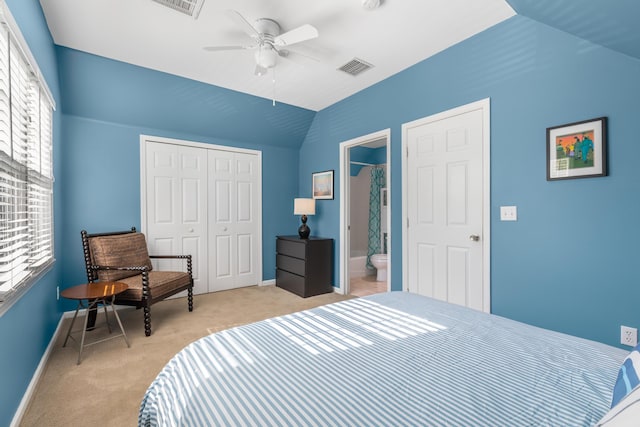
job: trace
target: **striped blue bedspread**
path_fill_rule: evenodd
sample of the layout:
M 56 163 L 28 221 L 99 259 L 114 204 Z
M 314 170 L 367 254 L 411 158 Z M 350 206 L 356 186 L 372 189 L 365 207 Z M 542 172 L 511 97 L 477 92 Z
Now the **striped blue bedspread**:
M 168 363 L 150 386 L 142 402 L 139 414 L 139 426 L 532 426 L 591 426 L 606 413 L 619 366 L 628 352 L 610 346 L 546 330 L 405 292 L 393 292 L 349 300 L 212 334 L 187 346 Z

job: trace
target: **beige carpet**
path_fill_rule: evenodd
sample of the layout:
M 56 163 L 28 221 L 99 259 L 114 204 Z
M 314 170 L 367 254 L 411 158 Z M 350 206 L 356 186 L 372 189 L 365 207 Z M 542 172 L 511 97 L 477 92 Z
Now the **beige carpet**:
M 244 288 L 196 296 L 194 300 L 194 312 L 188 313 L 186 298 L 181 298 L 156 303 L 151 310 L 152 336 L 144 337 L 143 310 L 126 309 L 118 311 L 132 348 L 128 348 L 121 337 L 85 348 L 81 364 L 76 366 L 78 345 L 71 340 L 64 349 L 62 345 L 71 318 L 65 320 L 46 367 L 20 426 L 67 426 L 90 425 L 113 426 L 136 426 L 140 403 L 147 388 L 166 363 L 179 351 L 188 344 L 213 332 L 256 321 L 343 300 L 349 298 L 333 293 L 304 299 L 274 286 Z M 97 325 L 101 328 L 87 334 L 87 340 L 93 340 L 107 334 L 103 314 L 98 317 Z

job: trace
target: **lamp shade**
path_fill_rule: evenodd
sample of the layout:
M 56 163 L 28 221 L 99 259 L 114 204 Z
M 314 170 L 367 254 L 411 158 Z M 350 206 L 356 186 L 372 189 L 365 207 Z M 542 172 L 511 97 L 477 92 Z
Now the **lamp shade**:
M 294 198 L 294 215 L 315 215 L 315 199 L 309 198 Z

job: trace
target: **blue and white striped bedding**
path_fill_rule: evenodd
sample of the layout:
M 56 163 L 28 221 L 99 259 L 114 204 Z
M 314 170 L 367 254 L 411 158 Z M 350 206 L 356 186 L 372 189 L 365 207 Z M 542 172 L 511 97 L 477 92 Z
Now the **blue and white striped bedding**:
M 591 426 L 607 412 L 618 368 L 627 354 L 624 350 L 542 329 L 409 293 L 393 292 L 345 301 L 212 334 L 189 345 L 169 362 L 150 386 L 141 404 L 138 421 L 141 426 L 441 426 Z

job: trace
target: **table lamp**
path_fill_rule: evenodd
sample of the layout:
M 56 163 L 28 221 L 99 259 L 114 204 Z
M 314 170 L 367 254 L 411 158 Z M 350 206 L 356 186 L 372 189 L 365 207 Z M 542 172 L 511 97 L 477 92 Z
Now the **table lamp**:
M 301 221 L 302 223 L 298 230 L 300 238 L 305 239 L 309 238 L 310 232 L 310 228 L 306 225 L 307 219 L 307 215 L 315 215 L 315 199 L 305 198 L 294 198 L 294 215 L 301 215 Z

